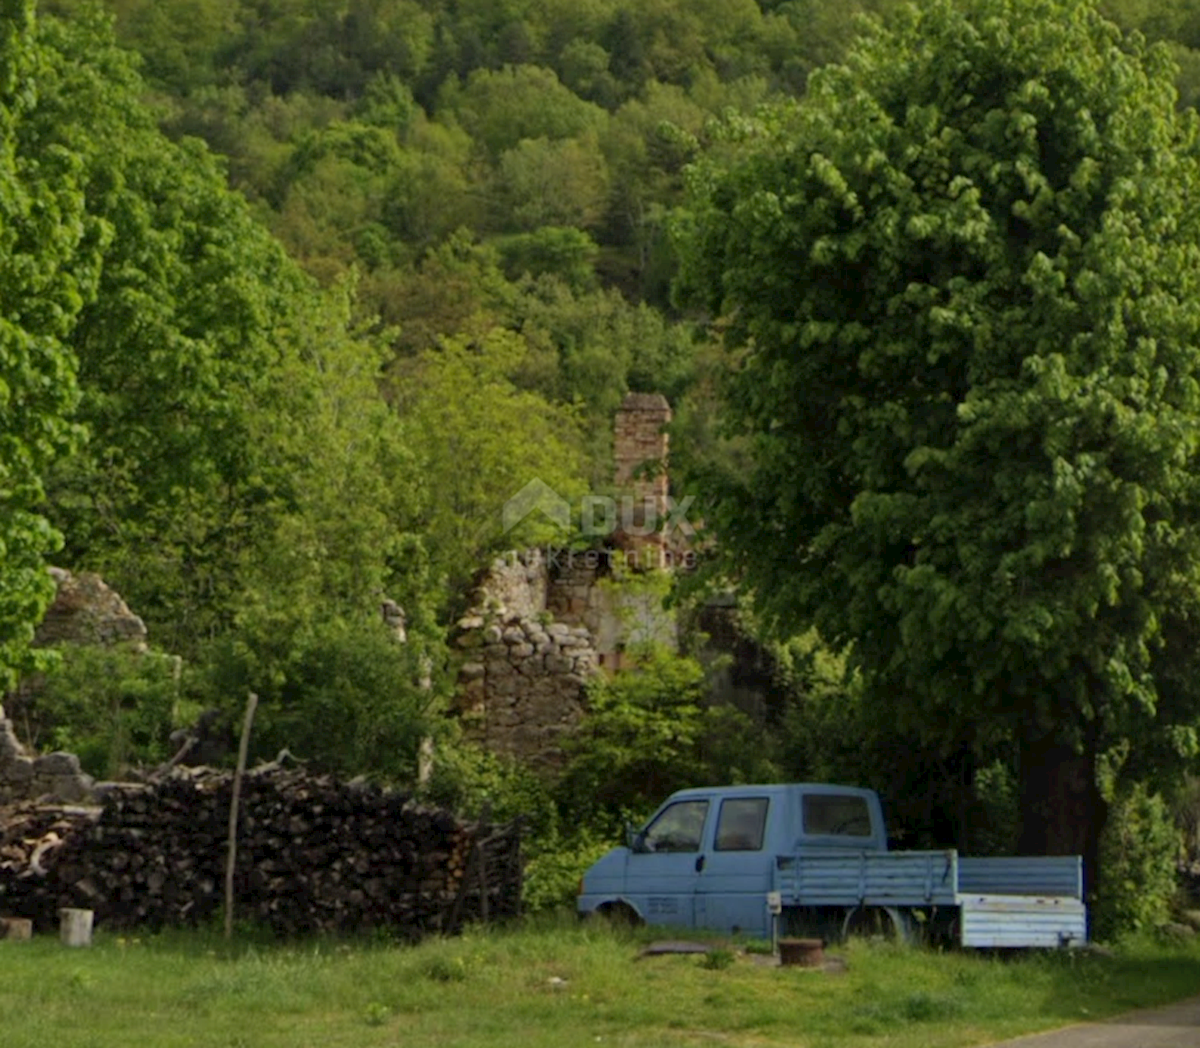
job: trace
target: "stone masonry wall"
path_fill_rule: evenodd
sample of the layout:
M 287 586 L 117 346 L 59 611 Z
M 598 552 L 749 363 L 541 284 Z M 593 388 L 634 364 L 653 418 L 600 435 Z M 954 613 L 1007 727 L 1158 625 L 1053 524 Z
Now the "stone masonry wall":
M 458 706 L 466 734 L 494 753 L 518 756 L 543 769 L 554 769 L 562 763 L 564 739 L 582 719 L 586 679 L 596 670 L 597 659 L 588 629 L 524 616 L 503 608 L 488 615 L 469 615 L 460 621 L 456 644 L 466 658 L 459 673 Z
M 97 575 L 87 572 L 76 574 L 57 568 L 49 568 L 57 586 L 56 596 L 35 634 L 35 643 L 39 646 L 50 646 L 65 643 L 112 645 L 125 642 L 138 650 L 145 650 L 147 633 L 143 620 L 132 612 L 121 597 Z
M 5 717 L 4 710 L 0 705 L 0 805 L 46 797 L 69 803 L 84 802 L 94 799 L 94 780 L 82 771 L 76 755 L 59 752 L 32 758 L 17 738 L 11 721 Z
M 665 521 L 669 483 L 666 466 L 670 442 L 664 428 L 671 422 L 672 413 L 666 398 L 657 394 L 630 393 L 625 397 L 614 423 L 615 482 L 618 487 L 631 490 L 640 513 L 642 505 L 651 507 L 659 526 Z
M 619 670 L 626 644 L 647 639 L 676 643 L 676 622 L 657 605 L 642 607 L 638 598 L 599 583 L 612 572 L 606 558 L 621 555 L 624 570 L 640 562 L 642 553 L 662 552 L 664 537 L 660 530 L 667 517 L 668 478 L 665 471 L 668 443 L 665 428 L 672 418 L 666 398 L 655 394 L 628 394 L 614 422 L 615 483 L 624 496 L 632 495 L 630 513 L 623 506 L 617 529 L 604 549 L 521 552 L 496 561 L 481 578 L 473 600 L 473 610 L 459 622 L 454 641 L 463 658 L 455 701 L 467 734 L 495 753 L 511 754 L 546 770 L 558 768 L 563 760 L 563 743 L 583 718 L 587 680 L 599 670 Z M 645 566 L 662 566 L 662 556 L 644 556 Z M 653 474 L 643 475 L 648 464 Z

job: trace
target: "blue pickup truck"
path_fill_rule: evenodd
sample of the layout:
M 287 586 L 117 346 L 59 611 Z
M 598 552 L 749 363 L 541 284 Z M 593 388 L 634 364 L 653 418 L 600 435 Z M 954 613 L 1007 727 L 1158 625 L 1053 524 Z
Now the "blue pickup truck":
M 589 868 L 581 882 L 578 906 L 580 914 L 601 914 L 649 923 L 770 937 L 776 932 L 842 937 L 858 928 L 886 931 L 906 938 L 919 929 L 968 947 L 1058 947 L 1085 943 L 1087 926 L 1080 857 L 966 858 L 951 850 L 889 852 L 880 801 L 872 790 L 834 785 L 801 783 L 689 789 L 672 794 L 642 829 L 629 831 L 627 846 L 614 849 Z

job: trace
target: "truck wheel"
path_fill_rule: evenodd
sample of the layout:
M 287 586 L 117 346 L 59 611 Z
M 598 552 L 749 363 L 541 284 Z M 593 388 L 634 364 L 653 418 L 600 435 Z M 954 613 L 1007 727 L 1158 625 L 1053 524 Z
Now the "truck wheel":
M 636 911 L 626 903 L 620 902 L 604 903 L 593 911 L 591 917 L 595 922 L 603 924 L 615 930 L 629 930 L 641 925 L 642 921 Z
M 847 913 L 842 928 L 842 939 L 853 938 L 881 939 L 896 942 L 908 942 L 911 938 L 910 920 L 907 913 L 895 907 L 866 906 L 854 908 Z

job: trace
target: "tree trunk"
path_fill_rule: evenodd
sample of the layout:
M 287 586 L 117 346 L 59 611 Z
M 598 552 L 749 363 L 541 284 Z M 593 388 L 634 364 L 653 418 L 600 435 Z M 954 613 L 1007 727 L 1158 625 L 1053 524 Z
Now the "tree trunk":
M 1094 899 L 1100 884 L 1099 855 L 1100 837 L 1108 817 L 1108 806 L 1100 792 L 1096 778 L 1096 745 L 1089 739 L 1082 754 L 1056 737 L 1024 733 L 1019 741 L 1020 853 L 1026 855 L 1083 855 L 1085 898 L 1091 903 Z

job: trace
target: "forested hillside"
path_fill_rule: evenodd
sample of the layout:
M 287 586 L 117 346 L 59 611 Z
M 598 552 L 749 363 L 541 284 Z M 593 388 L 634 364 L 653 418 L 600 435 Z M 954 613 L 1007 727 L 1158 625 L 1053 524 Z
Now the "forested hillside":
M 770 267 L 770 222 L 719 275 L 717 241 L 696 252 L 695 223 L 730 203 L 705 196 L 742 157 L 803 127 L 789 115 L 818 70 L 852 55 L 861 13 L 909 27 L 895 0 L 818 3 L 813 0 L 107 0 L 0 0 L 0 550 L 0 686 L 8 687 L 44 662 L 28 646 L 51 591 L 44 564 L 100 571 L 146 620 L 155 646 L 185 659 L 183 692 L 193 703 L 236 705 L 250 688 L 262 696 L 261 745 L 288 744 L 339 771 L 412 778 L 422 736 L 454 732 L 439 717 L 449 680 L 444 640 L 473 574 L 498 549 L 550 538 L 541 521 L 504 534 L 500 506 L 534 476 L 569 498 L 611 486 L 611 416 L 628 390 L 663 392 L 676 408 L 675 474 L 684 485 L 755 476 L 765 445 L 724 424 L 796 400 L 795 384 L 771 408 L 754 383 L 731 389 L 723 377 L 742 363 L 747 314 L 732 315 L 721 293 L 742 262 L 761 293 L 799 256 L 785 246 Z M 788 703 L 758 756 L 780 775 L 858 779 L 910 800 L 899 817 L 931 840 L 935 824 L 998 848 L 1012 845 L 1018 744 L 1002 715 L 974 734 L 956 696 L 953 729 L 930 733 L 917 715 L 898 719 L 863 675 L 866 634 L 827 616 L 836 652 L 811 631 L 805 596 L 776 618 L 774 659 Z M 604 767 L 622 767 L 629 723 L 661 727 L 675 772 L 720 778 L 745 771 L 707 743 L 736 734 L 704 720 L 701 671 L 687 659 L 652 661 L 654 681 L 597 691 L 602 717 L 570 790 L 594 799 Z M 142 662 L 104 665 L 80 654 L 55 669 L 33 725 L 44 743 L 113 745 L 102 759 L 163 757 L 169 717 L 136 724 L 136 739 L 111 743 L 121 698 L 88 710 L 78 697 L 104 673 L 130 678 L 127 697 L 159 688 Z M 1163 692 L 1143 691 L 1092 756 L 1155 786 L 1152 765 L 1181 769 L 1195 738 L 1186 658 L 1162 668 Z M 1200 98 L 1200 5 L 1193 0 L 1107 0 L 1100 9 L 1122 27 L 1166 44 L 1181 111 Z M 443 767 L 518 804 L 539 788 L 445 739 Z M 761 535 L 743 525 L 739 541 L 757 552 L 801 533 L 784 514 Z M 407 610 L 408 644 L 397 646 L 377 618 L 385 598 Z M 830 461 L 784 460 L 781 475 L 811 489 Z M 703 512 L 716 532 L 738 521 L 715 485 Z M 790 550 L 754 577 L 760 595 L 788 578 Z M 879 655 L 883 683 L 911 682 L 919 658 L 898 667 Z M 1129 727 L 1156 702 L 1170 714 L 1161 732 Z M 807 347 L 829 330 L 852 341 L 863 333 L 849 322 L 802 333 Z M 706 299 L 680 295 L 681 253 L 692 285 L 711 278 Z M 791 313 L 780 320 L 785 360 L 800 337 Z M 1046 742 L 1075 747 L 1090 722 L 1085 699 L 1070 739 Z M 1006 683 L 988 678 L 992 707 L 1003 708 Z M 1135 643 L 1154 650 L 1158 616 Z M 855 445 L 869 460 L 878 432 Z M 779 507 L 772 487 L 762 520 Z

